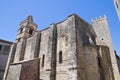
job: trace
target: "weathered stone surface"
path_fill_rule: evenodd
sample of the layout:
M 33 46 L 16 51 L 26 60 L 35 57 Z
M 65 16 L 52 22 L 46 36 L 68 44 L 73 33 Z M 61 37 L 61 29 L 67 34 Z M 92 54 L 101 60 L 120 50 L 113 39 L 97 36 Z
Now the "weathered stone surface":
M 119 72 L 120 74 L 120 55 L 119 57 L 116 53 L 117 65 L 118 63 Z
M 38 58 L 39 56 L 39 51 L 40 45 L 39 45 L 41 41 L 41 35 L 39 31 L 37 34 L 36 32 L 36 34 L 33 38 L 32 45 L 30 46 L 32 46 L 31 50 L 31 54 L 34 54 L 34 58 Z
M 51 66 L 51 60 L 52 46 L 52 40 L 53 32 L 53 28 L 51 25 L 49 28 L 42 31 L 41 32 L 41 38 L 40 47 L 39 51 L 40 49 L 39 54 L 39 58 L 41 59 L 40 62 L 41 63 L 40 66 L 40 79 L 46 80 L 50 80 L 50 76 Z M 43 58 L 44 55 L 44 60 Z
M 9 68 L 9 64 L 12 63 L 13 63 L 15 54 L 16 48 L 16 44 L 13 44 L 11 47 L 10 52 L 8 57 L 8 61 L 6 65 L 5 72 L 4 73 L 3 80 L 6 80 L 7 75 Z
M 38 57 L 39 51 L 38 46 L 39 48 L 39 44 L 37 43 L 40 43 L 40 33 L 36 33 L 33 37 L 28 38 L 26 41 L 26 47 L 24 56 L 24 60 L 30 60 L 36 58 L 34 57 Z
M 23 48 L 21 47 L 24 46 L 23 41 L 19 42 L 18 41 L 15 54 L 14 59 L 14 63 L 16 63 L 20 61 L 20 56 Z
M 34 54 L 31 55 L 31 46 L 33 46 L 31 45 L 32 44 L 33 37 L 31 37 L 27 39 L 27 43 L 26 43 L 26 50 L 25 50 L 24 60 L 30 60 L 30 56 L 31 58 L 35 58 L 33 57 Z M 32 56 L 32 57 L 31 57 Z
M 97 48 L 96 47 L 86 46 L 83 48 L 83 50 L 84 54 L 83 52 L 85 59 L 84 57 L 85 61 L 85 77 L 86 75 L 85 80 L 100 80 L 100 77 L 98 69 L 97 58 L 96 59 L 97 55 Z M 91 78 L 91 76 L 92 76 L 92 77 Z
M 31 15 L 29 16 L 28 17 L 28 18 L 20 23 L 20 29 L 19 27 L 16 39 L 16 42 L 22 41 L 26 39 L 27 38 L 31 37 L 34 33 L 35 34 L 37 28 L 37 24 L 34 23 Z M 31 20 L 30 21 L 30 19 L 31 19 Z
M 112 67 L 110 56 L 110 52 L 108 47 L 104 46 L 99 46 L 99 50 L 98 57 L 100 60 L 100 65 L 98 62 L 99 66 L 99 70 L 101 73 L 100 72 L 101 80 L 114 80 L 113 72 Z
M 12 64 L 9 66 L 8 74 L 6 80 L 38 80 L 39 78 L 39 59 L 35 59 L 33 60 L 32 60 L 25 62 L 18 63 Z
M 8 70 L 7 80 L 10 76 L 10 72 L 12 77 L 16 75 L 10 71 L 14 70 L 14 68 L 11 69 L 11 65 L 15 66 L 15 70 L 19 70 L 17 72 L 21 76 L 15 76 L 17 77 L 12 79 L 24 80 L 38 80 L 38 78 L 41 80 L 114 80 L 113 76 L 114 77 L 112 68 L 113 68 L 111 64 L 112 62 L 111 58 L 111 54 L 109 51 L 113 50 L 112 46 L 111 48 L 111 43 L 110 41 L 107 43 L 107 40 L 105 40 L 107 44 L 110 44 L 110 46 L 106 47 L 102 41 L 102 43 L 100 42 L 102 46 L 98 45 L 98 41 L 96 41 L 100 38 L 95 38 L 99 36 L 102 37 L 102 35 L 98 33 L 93 30 L 92 26 L 78 16 L 74 14 L 72 15 L 71 15 L 65 20 L 61 22 L 55 24 L 51 24 L 50 27 L 40 31 L 33 31 L 33 33 L 30 32 L 26 33 L 23 32 L 24 34 L 27 38 L 25 38 L 21 37 L 20 41 L 18 40 L 16 49 L 15 54 L 14 60 L 14 64 L 11 64 L 9 69 Z M 28 25 L 25 26 L 23 21 L 23 23 L 24 27 L 29 28 L 33 28 Z M 21 63 L 21 69 L 18 69 L 17 66 L 20 65 Z M 104 38 L 108 37 L 107 36 L 104 32 Z M 102 24 L 96 24 L 93 26 L 97 26 Z M 41 60 L 36 59 L 38 56 Z M 23 56 L 23 60 L 19 61 Z M 114 58 L 112 58 L 113 59 L 116 59 L 113 55 Z M 26 35 L 29 33 L 29 36 Z M 30 25 L 32 25 L 31 21 Z
M 93 29 L 92 30 L 92 26 L 77 16 L 74 17 L 76 17 L 75 20 L 76 26 L 75 24 L 76 30 L 76 41 L 77 45 L 76 43 L 77 57 L 77 80 L 100 80 L 100 78 L 98 70 L 97 59 L 96 61 L 97 53 L 97 45 L 96 47 L 95 42 L 93 38 L 97 37 L 96 36 L 96 35 Z
M 52 35 L 52 45 L 51 58 L 51 65 L 50 76 L 50 80 L 56 80 L 56 64 L 57 56 L 56 58 L 57 52 L 56 54 L 57 50 L 57 29 L 56 25 L 52 24 L 51 27 L 53 28 Z
M 37 60 L 27 61 L 29 62 L 23 62 L 22 65 L 21 71 L 20 80 L 38 80 L 39 78 L 39 59 L 35 59 Z
M 23 65 L 19 64 L 17 65 L 10 65 L 9 67 L 8 74 L 6 80 L 20 80 L 20 77 L 21 73 L 20 75 L 21 70 L 21 66 Z
M 76 80 L 77 78 L 77 71 L 76 66 L 77 68 L 77 64 L 76 60 L 77 62 L 76 53 L 77 55 L 76 50 L 76 39 L 75 24 L 75 17 L 73 16 L 69 17 L 68 18 L 68 19 L 58 24 L 57 25 L 57 57 L 56 55 L 57 59 L 57 68 L 56 73 L 57 71 L 56 80 L 61 80 L 61 78 L 64 80 Z M 62 63 L 59 63 L 60 58 L 59 60 L 59 58 L 60 54 L 59 54 L 61 50 L 62 54 Z
M 108 24 L 106 16 L 102 17 L 104 18 L 101 17 L 95 20 L 93 20 L 92 25 L 95 32 L 97 36 L 96 40 L 96 44 L 98 45 L 101 45 L 108 46 L 110 51 L 110 55 L 112 64 L 113 73 L 114 75 L 114 79 L 116 80 L 120 79 L 119 69 L 118 68 L 116 58 L 113 47 L 112 42 L 112 41 L 110 33 L 108 26 Z

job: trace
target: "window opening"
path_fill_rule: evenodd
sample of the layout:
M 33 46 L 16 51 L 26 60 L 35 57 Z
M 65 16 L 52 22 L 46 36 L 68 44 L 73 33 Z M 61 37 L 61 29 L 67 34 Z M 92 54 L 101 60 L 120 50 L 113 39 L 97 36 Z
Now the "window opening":
M 20 38 L 18 38 L 18 43 L 20 40 Z
M 23 29 L 24 28 L 20 28 L 20 33 L 22 33 Z
M 33 33 L 33 29 L 30 28 L 29 33 L 30 34 L 32 35 Z
M 60 51 L 59 54 L 59 63 L 62 63 L 62 51 Z
M 101 69 L 101 64 L 100 57 L 98 57 L 98 65 Z
M 44 67 L 45 55 L 43 55 L 42 60 L 42 67 Z
M 0 52 L 2 48 L 2 45 L 0 45 Z

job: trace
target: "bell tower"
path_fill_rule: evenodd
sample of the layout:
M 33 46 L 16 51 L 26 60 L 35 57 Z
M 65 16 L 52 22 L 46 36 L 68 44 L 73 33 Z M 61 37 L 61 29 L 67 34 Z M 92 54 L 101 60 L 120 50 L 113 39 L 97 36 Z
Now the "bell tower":
M 31 15 L 29 15 L 26 20 L 22 21 L 20 24 L 20 26 L 18 30 L 17 35 L 16 42 L 18 42 L 30 37 L 34 34 L 37 29 L 37 23 L 36 25 L 33 21 L 33 19 Z

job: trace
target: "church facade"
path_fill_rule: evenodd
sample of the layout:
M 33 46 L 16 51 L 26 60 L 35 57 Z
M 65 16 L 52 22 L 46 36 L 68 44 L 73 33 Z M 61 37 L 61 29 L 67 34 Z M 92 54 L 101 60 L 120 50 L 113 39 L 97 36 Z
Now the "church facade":
M 119 80 L 120 76 L 117 62 L 113 47 L 112 46 L 112 42 L 108 26 L 107 19 L 105 16 L 94 20 L 92 20 L 92 25 L 88 23 L 81 18 L 77 15 L 76 14 L 72 14 L 65 20 L 58 23 L 51 24 L 49 27 L 43 30 L 38 31 L 37 29 L 37 25 L 33 21 L 32 16 L 28 16 L 28 18 L 20 23 L 20 27 L 19 27 L 16 39 L 16 42 L 12 45 L 5 72 L 3 80 Z

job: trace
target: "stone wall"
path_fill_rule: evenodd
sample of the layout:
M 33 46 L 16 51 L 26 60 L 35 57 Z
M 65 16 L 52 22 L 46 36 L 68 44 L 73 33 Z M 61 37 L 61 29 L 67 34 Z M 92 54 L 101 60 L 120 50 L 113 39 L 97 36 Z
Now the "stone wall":
M 120 58 L 116 53 L 117 65 L 118 63 L 119 72 L 120 74 Z
M 40 33 L 37 33 L 33 35 L 33 37 L 28 38 L 26 41 L 26 47 L 24 56 L 24 60 L 30 60 L 36 58 L 34 57 L 38 57 L 39 51 L 38 47 L 39 49 L 40 38 Z
M 8 74 L 6 80 L 20 80 L 20 78 L 21 66 L 23 65 L 19 64 L 17 65 L 9 66 Z
M 57 57 L 56 55 L 57 59 L 57 63 L 56 61 L 57 67 L 56 65 L 57 69 L 56 72 L 57 72 L 56 76 L 56 80 L 76 80 L 77 78 L 77 71 L 76 66 L 77 68 L 77 64 L 76 60 L 77 62 L 76 53 L 77 55 L 76 50 L 76 39 L 75 24 L 75 20 L 74 16 L 70 16 L 72 17 L 68 17 L 67 20 L 64 21 L 57 24 Z
M 77 39 L 76 37 L 77 48 L 76 46 L 77 54 L 77 70 L 78 68 L 77 76 L 77 80 L 100 80 L 99 68 L 98 67 L 97 60 L 96 56 L 97 58 L 97 54 L 98 52 L 97 47 L 95 43 L 95 39 L 96 35 L 93 29 L 92 30 L 92 26 L 77 16 L 75 16 L 76 35 Z
M 65 20 L 55 24 L 51 24 L 48 28 L 44 29 L 45 30 L 38 31 L 30 37 L 17 42 L 13 47 L 11 50 L 11 54 L 9 60 L 6 70 L 8 70 L 6 72 L 7 78 L 3 80 L 39 80 L 37 79 L 44 80 L 114 80 L 113 76 L 110 53 L 109 55 L 109 48 L 105 46 L 98 46 L 98 42 L 96 39 L 97 36 L 92 27 L 92 26 L 78 16 L 74 14 L 72 14 Z M 98 24 L 94 24 L 95 28 Z M 102 43 L 101 41 L 101 45 L 104 45 L 103 41 Z M 102 36 L 103 35 L 100 35 L 100 40 Z M 107 36 L 103 37 L 106 38 L 106 37 Z M 108 43 L 109 44 L 110 40 Z M 35 59 L 38 58 L 40 59 Z M 17 76 L 15 75 L 18 74 Z
M 97 58 L 99 70 L 100 76 L 100 80 L 114 80 L 114 77 L 112 67 L 110 56 L 110 52 L 108 47 L 104 46 L 100 46 L 99 44 L 98 49 L 98 54 Z
M 115 80 L 116 80 L 120 79 L 119 69 L 118 68 L 116 58 L 113 47 L 112 42 L 111 36 L 110 33 L 108 24 L 107 19 L 107 18 L 105 15 L 104 17 L 96 18 L 98 19 L 93 19 L 92 24 L 94 30 L 97 36 L 96 40 L 96 44 L 99 45 L 101 45 L 108 46 L 110 51 L 110 55 L 112 66 L 114 77 Z
M 25 62 L 18 63 L 10 64 L 7 77 L 6 80 L 38 80 L 39 78 L 39 59 L 36 59 L 32 60 Z
M 40 62 L 40 79 L 46 80 L 50 80 L 50 76 L 51 66 L 51 59 L 52 45 L 52 41 L 53 37 L 52 39 L 53 34 L 52 36 L 53 32 L 52 34 L 53 30 L 53 28 L 51 25 L 49 28 L 42 31 L 41 32 L 41 39 L 40 46 L 39 51 L 40 49 L 39 54 L 39 58 L 41 59 Z
M 8 58 L 8 59 L 5 70 L 3 78 L 3 80 L 6 80 L 7 75 L 9 71 L 9 67 L 10 63 L 13 63 L 16 50 L 16 44 L 14 44 L 16 43 L 12 44 Z
M 20 58 L 22 51 L 23 48 L 21 48 L 25 46 L 23 41 L 20 42 L 18 42 L 16 47 L 16 51 L 14 57 L 14 63 L 16 63 L 20 61 Z

